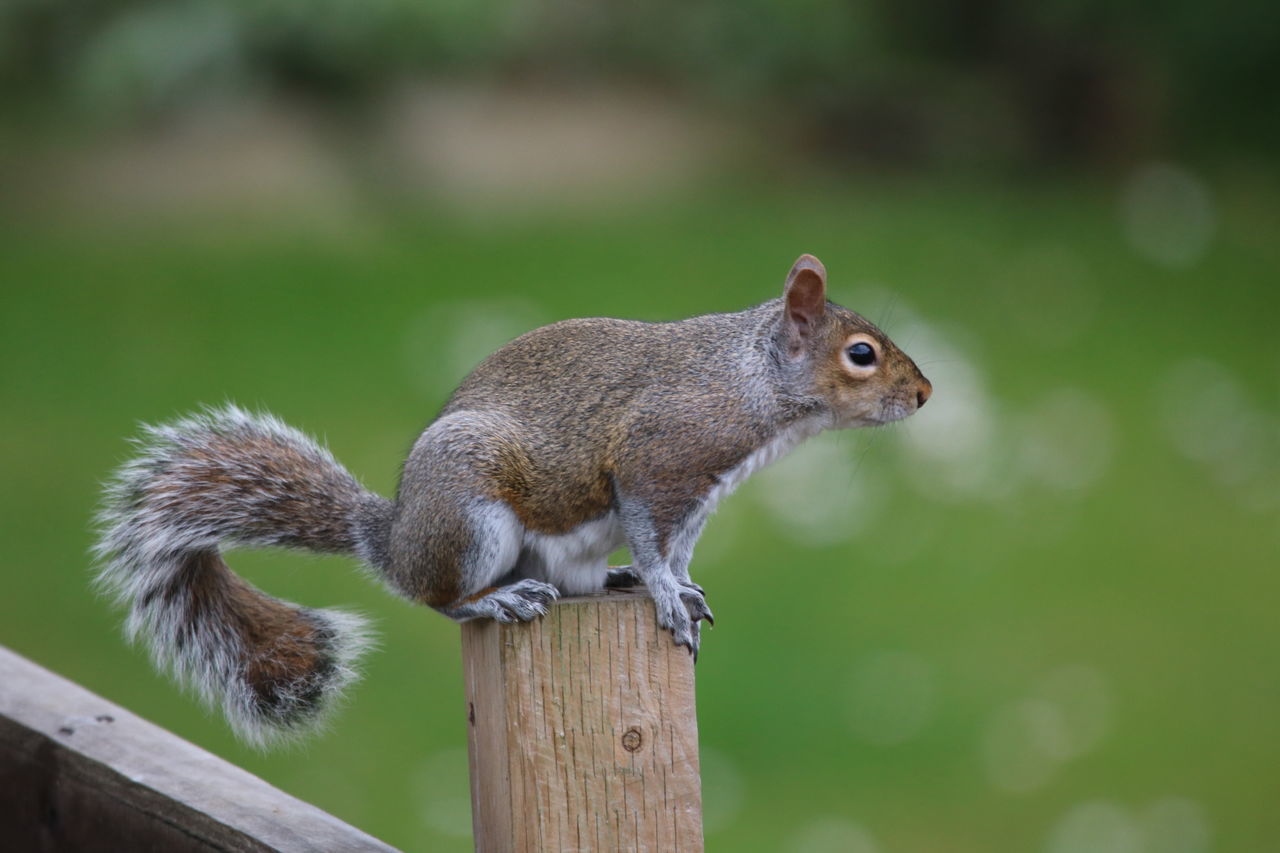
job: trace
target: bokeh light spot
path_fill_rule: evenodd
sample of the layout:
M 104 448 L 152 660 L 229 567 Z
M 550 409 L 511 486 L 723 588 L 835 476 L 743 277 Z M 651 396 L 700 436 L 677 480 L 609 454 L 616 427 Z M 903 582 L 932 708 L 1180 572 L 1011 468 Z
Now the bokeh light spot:
M 1208 247 L 1216 227 L 1216 215 L 1211 194 L 1205 183 L 1183 167 L 1167 163 L 1152 163 L 1139 168 L 1130 178 L 1123 192 L 1121 207 L 1126 235 L 1132 248 L 1141 256 L 1160 265 L 1171 267 L 1186 267 L 1198 261 Z
M 742 773 L 737 764 L 726 752 L 702 745 L 699 752 L 702 788 L 703 825 L 706 833 L 715 833 L 733 824 L 741 812 L 746 796 L 746 784 Z
M 1045 848 L 1046 853 L 1144 853 L 1145 847 L 1142 829 L 1127 810 L 1116 804 L 1105 801 L 1093 801 L 1074 806 L 1054 827 Z
M 1021 463 L 1029 477 L 1053 488 L 1066 491 L 1083 490 L 1092 485 L 1105 473 L 1112 455 L 1114 430 L 1110 413 L 1096 398 L 1077 389 L 1062 389 L 1049 393 L 1026 414 L 1022 430 Z
M 462 378 L 502 345 L 531 330 L 545 324 L 545 316 L 530 302 L 519 299 L 486 301 L 468 301 L 433 307 L 413 320 L 405 332 L 404 349 L 406 368 L 423 391 L 434 396 L 445 396 L 451 392 Z
M 858 824 L 848 819 L 836 817 L 825 817 L 813 821 L 797 830 L 788 840 L 784 848 L 787 853 L 878 853 L 881 849 L 869 832 Z
M 1141 813 L 1141 824 L 1146 832 L 1146 853 L 1207 853 L 1211 846 L 1212 838 L 1212 829 L 1202 806 L 1194 800 L 1180 797 L 1169 797 L 1154 802 Z
M 754 477 L 753 496 L 780 522 L 779 530 L 804 545 L 841 542 L 854 538 L 876 517 L 886 502 L 882 484 L 874 482 L 866 470 L 856 470 L 852 457 L 837 435 L 824 435 L 807 440 L 785 458 Z
M 1057 757 L 1067 759 L 1079 756 L 1097 745 L 1109 729 L 1112 712 L 1112 701 L 1104 678 L 1096 668 L 1081 664 L 1065 666 L 1046 675 L 1034 691 L 1036 697 L 1045 700 L 1055 707 L 1061 726 L 1061 749 Z
M 1057 768 L 1066 743 L 1065 725 L 1061 711 L 1052 703 L 1042 699 L 1025 699 L 999 708 L 989 719 L 982 740 L 982 755 L 988 780 L 996 788 L 1005 792 L 1021 794 L 1036 790 L 1049 782 Z
M 424 761 L 415 776 L 415 802 L 419 804 L 422 820 L 429 828 L 443 835 L 460 838 L 469 837 L 472 831 L 468 752 L 464 747 L 440 751 Z
M 882 651 L 867 655 L 855 664 L 852 670 L 847 695 L 848 720 L 855 734 L 864 741 L 879 745 L 891 745 L 906 742 L 917 736 L 933 718 L 937 701 L 936 677 L 933 666 L 920 655 L 902 651 Z

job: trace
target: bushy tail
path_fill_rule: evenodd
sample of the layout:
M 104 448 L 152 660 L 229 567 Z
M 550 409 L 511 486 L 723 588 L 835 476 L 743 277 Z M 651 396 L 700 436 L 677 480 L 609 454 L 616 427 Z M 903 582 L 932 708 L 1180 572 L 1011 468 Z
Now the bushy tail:
M 136 442 L 141 452 L 116 472 L 100 514 L 99 583 L 128 608 L 126 635 L 147 645 L 156 664 L 196 690 L 208 702 L 221 705 L 238 736 L 259 745 L 306 731 L 318 722 L 339 692 L 357 677 L 353 665 L 368 641 L 363 619 L 350 613 L 305 608 L 267 596 L 231 572 L 218 554 L 220 545 L 278 545 L 334 553 L 355 553 L 372 562 L 383 549 L 392 503 L 367 491 L 320 445 L 274 418 L 226 406 L 164 426 L 148 427 Z

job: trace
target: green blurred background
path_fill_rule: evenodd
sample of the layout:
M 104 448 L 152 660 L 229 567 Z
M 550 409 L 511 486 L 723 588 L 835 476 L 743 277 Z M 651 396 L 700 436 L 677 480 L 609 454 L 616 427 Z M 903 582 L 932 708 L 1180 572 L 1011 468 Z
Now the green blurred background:
M 775 296 L 791 260 L 807 250 L 826 261 L 834 297 L 880 323 L 922 366 L 936 392 L 920 415 L 886 430 L 820 436 L 746 485 L 710 522 L 692 566 L 719 618 L 697 667 L 707 841 L 713 851 L 1172 853 L 1275 850 L 1280 842 L 1280 678 L 1275 639 L 1280 548 L 1279 113 L 1280 5 L 974 0 L 643 3 L 542 2 L 11 0 L 0 8 L 0 514 L 5 532 L 0 642 L 404 849 L 466 850 L 470 842 L 458 628 L 433 613 L 393 599 L 342 561 L 263 551 L 236 553 L 231 564 L 269 592 L 314 606 L 350 605 L 376 617 L 383 644 L 331 731 L 296 748 L 262 755 L 246 748 L 121 641 L 118 614 L 88 591 L 90 522 L 100 483 L 125 456 L 135 426 L 226 400 L 266 409 L 318 436 L 369 486 L 390 494 L 404 452 L 466 370 L 493 347 L 538 324 L 590 314 L 663 320 L 742 307 Z

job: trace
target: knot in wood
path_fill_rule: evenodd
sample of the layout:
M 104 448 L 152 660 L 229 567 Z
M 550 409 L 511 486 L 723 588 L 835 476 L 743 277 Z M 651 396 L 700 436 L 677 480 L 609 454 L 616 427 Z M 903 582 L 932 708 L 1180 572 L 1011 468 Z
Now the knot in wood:
M 622 745 L 625 750 L 629 752 L 636 752 L 642 745 L 643 740 L 641 732 L 633 726 L 622 735 Z

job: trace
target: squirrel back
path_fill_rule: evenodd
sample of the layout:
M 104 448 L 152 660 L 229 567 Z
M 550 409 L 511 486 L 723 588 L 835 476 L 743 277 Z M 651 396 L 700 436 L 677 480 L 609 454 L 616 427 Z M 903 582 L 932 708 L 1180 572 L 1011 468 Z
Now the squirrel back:
M 614 498 L 610 479 L 635 430 L 651 416 L 654 428 L 669 434 L 667 452 L 678 457 L 683 436 L 714 427 L 727 451 L 764 439 L 777 422 L 775 395 L 766 377 L 767 361 L 758 344 L 759 309 L 731 314 L 713 314 L 663 324 L 600 318 L 566 320 L 525 333 L 487 358 L 460 385 L 441 412 L 441 418 L 457 413 L 488 413 L 501 418 L 513 432 L 511 444 L 523 448 L 520 459 L 502 467 L 509 484 L 501 493 L 527 527 L 542 533 L 559 535 L 606 511 Z M 706 469 L 709 474 L 731 460 L 703 459 L 691 470 Z
M 512 426 L 511 444 L 526 448 L 518 460 L 502 467 L 512 482 L 501 493 L 527 527 L 545 533 L 561 533 L 601 514 L 614 498 L 609 480 L 633 451 L 638 433 L 663 452 L 633 460 L 655 479 L 668 472 L 680 478 L 680 487 L 700 494 L 713 488 L 724 473 L 792 426 L 809 435 L 824 428 L 868 425 L 897 419 L 921 406 L 932 390 L 911 361 L 870 321 L 823 298 L 824 327 L 804 346 L 824 356 L 795 363 L 787 359 L 786 301 L 780 297 L 740 312 L 704 315 L 672 322 L 654 323 L 601 318 L 567 320 L 527 332 L 486 358 L 458 387 L 440 414 L 490 412 Z M 845 353 L 850 339 L 873 341 L 887 381 L 867 381 Z

